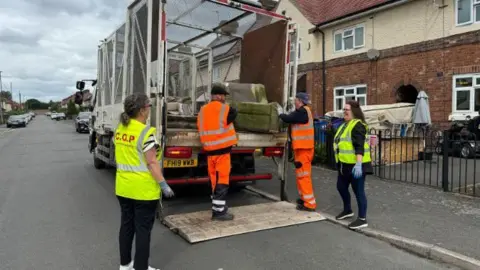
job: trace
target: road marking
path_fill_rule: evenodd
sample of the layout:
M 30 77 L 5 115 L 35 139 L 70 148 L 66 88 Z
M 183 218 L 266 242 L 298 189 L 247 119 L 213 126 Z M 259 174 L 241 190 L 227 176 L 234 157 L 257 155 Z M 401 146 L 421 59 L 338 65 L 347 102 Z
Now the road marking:
M 11 128 L 8 129 L 3 131 L 0 131 L 0 137 L 2 135 L 10 132 L 14 130 Z

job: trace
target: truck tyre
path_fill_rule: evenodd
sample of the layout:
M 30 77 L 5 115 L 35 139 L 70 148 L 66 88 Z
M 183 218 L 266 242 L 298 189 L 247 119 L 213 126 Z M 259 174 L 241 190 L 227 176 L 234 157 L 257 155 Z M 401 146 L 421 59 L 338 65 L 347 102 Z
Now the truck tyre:
M 96 156 L 95 152 L 93 155 L 94 161 L 94 167 L 97 169 L 102 169 L 106 167 L 106 165 L 104 161 L 96 157 Z

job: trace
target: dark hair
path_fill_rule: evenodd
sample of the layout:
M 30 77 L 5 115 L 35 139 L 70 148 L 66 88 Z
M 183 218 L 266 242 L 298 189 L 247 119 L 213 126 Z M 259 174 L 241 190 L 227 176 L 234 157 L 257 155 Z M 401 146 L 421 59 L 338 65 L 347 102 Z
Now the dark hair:
M 365 119 L 363 112 L 360 107 L 360 104 L 358 103 L 359 102 L 354 100 L 350 100 L 345 103 L 348 104 L 351 106 L 351 110 L 352 114 L 355 119 L 358 119 L 364 122 L 364 123 L 366 122 Z
M 129 123 L 131 118 L 134 118 L 138 116 L 138 114 L 142 108 L 149 104 L 149 99 L 147 95 L 142 93 L 134 93 L 134 94 L 127 96 L 124 101 L 124 110 L 125 111 L 120 114 L 120 121 L 123 125 L 127 126 Z

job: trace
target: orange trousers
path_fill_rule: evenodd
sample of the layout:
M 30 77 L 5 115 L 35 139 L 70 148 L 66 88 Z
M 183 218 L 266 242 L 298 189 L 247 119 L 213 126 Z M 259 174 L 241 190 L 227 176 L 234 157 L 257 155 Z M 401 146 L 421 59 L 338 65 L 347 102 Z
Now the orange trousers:
M 305 207 L 312 209 L 316 209 L 316 202 L 313 191 L 311 174 L 312 168 L 311 163 L 313 159 L 314 155 L 314 149 L 295 149 L 294 152 L 295 168 L 297 187 L 301 200 L 303 200 Z
M 226 154 L 218 155 L 207 156 L 208 166 L 208 172 L 211 184 L 212 190 L 212 213 L 215 215 L 219 215 L 223 214 L 227 212 L 228 208 L 226 204 L 226 197 L 228 193 L 230 172 L 231 170 L 231 157 L 230 152 Z

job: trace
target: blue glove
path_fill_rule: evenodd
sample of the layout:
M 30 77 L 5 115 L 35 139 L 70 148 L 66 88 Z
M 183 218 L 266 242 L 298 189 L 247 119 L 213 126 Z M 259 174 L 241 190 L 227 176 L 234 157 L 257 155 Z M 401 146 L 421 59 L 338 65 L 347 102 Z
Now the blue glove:
M 361 162 L 357 162 L 352 170 L 352 173 L 355 179 L 357 179 L 361 178 L 363 174 L 362 169 L 362 164 Z
M 160 185 L 162 193 L 165 197 L 170 198 L 174 196 L 174 193 L 170 187 L 165 180 L 161 182 L 160 181 Z

